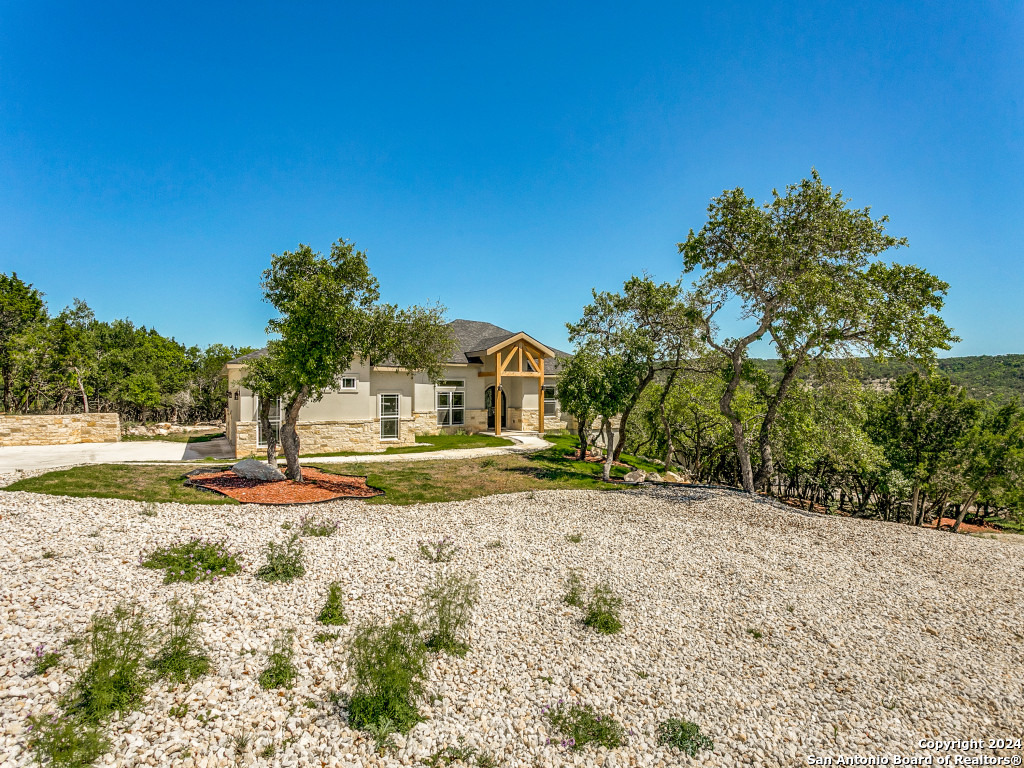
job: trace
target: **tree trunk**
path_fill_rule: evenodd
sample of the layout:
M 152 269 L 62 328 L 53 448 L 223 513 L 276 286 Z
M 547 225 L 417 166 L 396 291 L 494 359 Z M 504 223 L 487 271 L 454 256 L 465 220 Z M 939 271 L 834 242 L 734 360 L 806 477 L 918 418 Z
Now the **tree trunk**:
M 76 370 L 76 378 L 77 378 L 80 395 L 82 401 L 84 413 L 90 414 L 88 398 L 84 386 L 83 380 L 80 371 Z
M 745 492 L 749 494 L 755 494 L 755 489 L 754 480 L 749 453 L 744 439 L 742 422 L 738 418 L 732 422 L 733 433 L 741 475 L 742 486 Z
M 778 388 L 769 402 L 758 433 L 758 441 L 761 458 L 761 463 L 753 484 L 758 488 L 763 487 L 774 471 L 770 435 L 780 406 L 805 359 L 806 352 L 800 351 L 783 377 Z
M 912 525 L 917 525 L 917 514 L 920 491 L 920 485 L 918 481 L 914 481 L 909 519 L 909 523 Z
M 271 427 L 270 417 L 270 413 L 272 401 L 271 398 L 260 398 L 259 403 L 259 414 L 260 426 L 266 438 L 267 444 L 267 464 L 274 468 L 277 468 L 277 439 Z
M 588 449 L 589 425 L 586 418 L 577 417 L 577 433 L 580 445 L 580 452 L 579 459 L 586 462 Z
M 603 482 L 611 482 L 611 468 L 615 460 L 614 453 L 611 446 L 613 435 L 613 429 L 610 421 L 607 417 L 602 417 L 602 432 L 605 436 L 606 446 L 606 456 L 603 468 Z
M 619 439 L 615 446 L 614 455 L 614 460 L 618 460 L 622 452 L 626 439 L 627 420 L 646 388 L 653 380 L 655 371 L 652 367 L 641 381 L 630 403 L 622 412 L 619 428 Z
M 970 507 L 974 502 L 979 492 L 976 490 L 971 492 L 968 498 L 961 506 L 952 530 L 953 533 L 957 533 Z
M 284 411 L 285 418 L 281 427 L 281 444 L 287 460 L 286 476 L 298 484 L 303 482 L 301 467 L 299 461 L 300 442 L 296 427 L 300 409 L 308 397 L 308 386 L 303 386 L 301 390 L 289 401 Z

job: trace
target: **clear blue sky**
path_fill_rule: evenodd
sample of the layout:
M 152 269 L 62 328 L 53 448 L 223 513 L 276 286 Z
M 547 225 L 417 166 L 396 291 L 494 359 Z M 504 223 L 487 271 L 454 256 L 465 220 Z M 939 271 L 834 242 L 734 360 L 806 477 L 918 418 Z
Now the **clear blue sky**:
M 911 241 L 892 258 L 920 264 L 952 284 L 945 317 L 963 338 L 953 354 L 1023 353 L 1021 248 L 1024 237 L 1024 6 L 1017 2 L 741 3 L 479 3 L 329 3 L 298 9 L 289 3 L 56 3 L 0 2 L 0 272 L 15 271 L 45 292 L 52 311 L 83 297 L 102 319 L 126 317 L 190 344 L 262 345 L 270 307 L 260 301 L 259 276 L 273 254 L 305 242 L 324 252 L 341 235 L 367 251 L 386 300 L 402 304 L 441 300 L 451 317 L 487 320 L 567 349 L 564 322 L 577 319 L 593 288 L 613 289 L 642 269 L 665 281 L 680 275 L 676 243 L 702 224 L 710 197 L 739 185 L 759 200 L 818 169 L 826 183 L 891 218 L 890 231 Z

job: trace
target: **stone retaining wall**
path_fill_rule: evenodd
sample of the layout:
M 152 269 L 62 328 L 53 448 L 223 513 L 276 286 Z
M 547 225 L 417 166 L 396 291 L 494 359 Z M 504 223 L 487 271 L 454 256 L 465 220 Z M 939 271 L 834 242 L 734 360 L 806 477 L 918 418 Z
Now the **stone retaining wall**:
M 16 415 L 0 414 L 0 446 L 53 445 L 87 443 L 116 442 L 120 441 L 120 425 L 118 413 L 98 413 L 93 414 L 41 415 Z
M 414 413 L 411 418 L 400 419 L 399 429 L 400 439 L 384 441 L 380 440 L 380 422 L 379 418 L 347 421 L 300 421 L 297 426 L 302 454 L 344 451 L 381 452 L 392 446 L 414 445 L 417 434 L 438 434 L 436 412 Z M 266 449 L 257 446 L 257 422 L 236 422 L 235 426 L 235 457 L 242 458 L 253 454 L 262 455 Z M 279 445 L 277 454 L 284 456 Z

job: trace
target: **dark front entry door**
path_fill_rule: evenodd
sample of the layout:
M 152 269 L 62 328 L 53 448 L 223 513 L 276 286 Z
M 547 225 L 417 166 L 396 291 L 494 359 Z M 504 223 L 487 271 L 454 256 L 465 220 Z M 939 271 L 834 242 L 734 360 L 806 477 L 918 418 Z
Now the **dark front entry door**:
M 485 406 L 487 410 L 487 425 L 489 430 L 495 429 L 495 387 L 491 386 L 486 389 L 485 394 Z M 507 416 L 506 399 L 504 391 L 501 392 L 500 413 L 500 423 L 503 430 L 507 425 Z

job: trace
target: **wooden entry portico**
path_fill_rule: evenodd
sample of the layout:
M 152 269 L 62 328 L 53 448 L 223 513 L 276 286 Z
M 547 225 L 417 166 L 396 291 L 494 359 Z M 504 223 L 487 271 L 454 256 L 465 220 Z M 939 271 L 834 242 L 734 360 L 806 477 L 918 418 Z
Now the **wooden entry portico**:
M 503 377 L 535 378 L 538 382 L 538 416 L 540 434 L 544 433 L 544 358 L 556 356 L 554 352 L 525 333 L 521 332 L 488 348 L 476 351 L 482 357 L 494 355 L 494 370 L 486 370 L 478 373 L 478 377 L 493 377 L 495 381 L 495 393 L 502 393 L 501 382 Z M 501 435 L 501 419 L 496 417 L 494 427 L 495 435 Z M 496 403 L 502 402 L 496 397 Z

